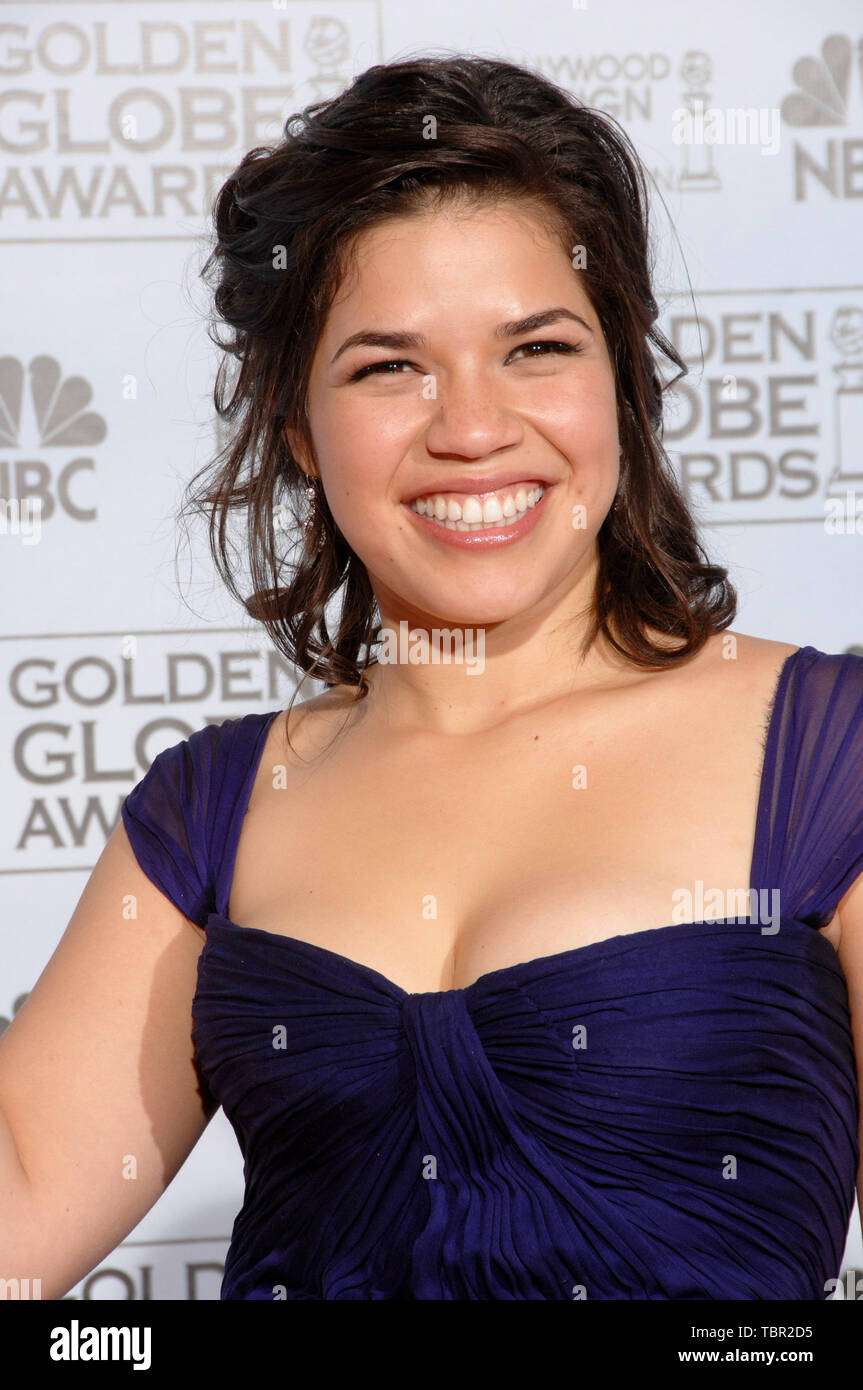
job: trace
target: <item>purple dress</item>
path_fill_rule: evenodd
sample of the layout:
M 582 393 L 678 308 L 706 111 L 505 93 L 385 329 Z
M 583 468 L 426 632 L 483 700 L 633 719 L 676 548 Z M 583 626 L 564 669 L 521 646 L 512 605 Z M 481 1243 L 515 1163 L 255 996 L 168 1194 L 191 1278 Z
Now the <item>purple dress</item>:
M 208 725 L 159 755 L 122 805 L 123 823 L 143 872 L 207 935 L 199 960 L 192 1033 L 199 1070 L 235 1131 L 244 1158 L 245 1196 L 234 1222 L 221 1299 L 635 1299 L 640 1300 L 825 1299 L 825 1281 L 838 1276 L 853 1200 L 858 1158 L 858 1094 L 847 988 L 835 949 L 819 932 L 863 867 L 863 657 L 805 647 L 785 660 L 775 691 L 766 742 L 751 870 L 751 888 L 781 891 L 778 925 L 764 927 L 764 912 L 642 930 L 491 971 L 466 988 L 410 994 L 375 970 L 317 945 L 231 922 L 226 915 L 239 834 L 268 730 L 278 710 Z

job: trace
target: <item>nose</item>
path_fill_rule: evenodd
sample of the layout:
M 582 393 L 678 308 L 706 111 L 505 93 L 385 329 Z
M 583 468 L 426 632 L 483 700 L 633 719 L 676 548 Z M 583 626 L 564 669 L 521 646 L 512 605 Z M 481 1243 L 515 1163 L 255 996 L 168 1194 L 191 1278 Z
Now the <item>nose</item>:
M 502 449 L 519 444 L 524 436 L 523 425 L 515 412 L 508 408 L 504 399 L 504 384 L 495 384 L 481 376 L 449 373 L 444 384 L 441 378 L 431 377 L 432 387 L 436 394 L 431 398 L 432 418 L 426 432 L 426 447 L 431 454 L 450 457 L 481 458 Z

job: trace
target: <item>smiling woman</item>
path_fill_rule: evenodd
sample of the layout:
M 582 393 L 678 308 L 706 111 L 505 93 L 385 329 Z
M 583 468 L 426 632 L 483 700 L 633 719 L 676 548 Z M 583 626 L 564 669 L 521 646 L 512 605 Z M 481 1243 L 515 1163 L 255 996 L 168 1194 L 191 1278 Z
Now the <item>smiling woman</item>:
M 284 719 L 250 717 L 212 758 L 231 817 L 227 844 L 207 870 L 214 893 L 195 1004 L 197 1055 L 239 1134 L 270 1133 L 256 1153 L 258 1187 L 297 1195 L 263 1204 L 247 1193 L 226 1268 L 223 1298 L 363 1298 L 824 1298 L 839 1267 L 859 1162 L 855 1060 L 844 966 L 861 1032 L 860 883 L 863 859 L 863 661 L 728 633 L 736 598 L 725 570 L 709 563 L 661 443 L 664 385 L 653 350 L 686 371 L 655 323 L 644 170 L 620 126 L 524 68 L 480 58 L 417 59 L 370 68 L 343 94 L 292 118 L 278 147 L 250 151 L 216 201 L 215 305 L 233 332 L 224 346 L 241 364 L 229 402 L 220 372 L 216 408 L 236 426 L 209 485 L 191 497 L 209 518 L 215 562 L 238 595 L 224 537 L 231 509 L 245 513 L 253 593 L 243 601 L 293 663 L 332 688 Z M 300 556 L 291 564 L 272 511 L 305 488 L 313 499 Z M 482 681 L 464 681 L 466 665 L 435 658 L 440 623 L 448 638 L 484 637 Z M 252 1054 L 262 1011 L 279 1008 L 284 1055 Z M 385 657 L 375 643 L 404 630 L 423 641 Z M 770 902 L 769 920 L 721 904 Z M 680 921 L 680 901 L 699 904 L 698 921 Z
M 553 525 L 569 569 L 581 573 L 578 598 L 592 594 L 590 620 L 579 635 L 583 655 L 600 633 L 635 666 L 663 670 L 689 658 L 734 618 L 735 596 L 725 570 L 708 562 L 661 442 L 663 383 L 652 350 L 657 348 L 684 375 L 686 366 L 657 327 L 658 308 L 650 281 L 647 197 L 643 166 L 618 123 L 514 65 L 472 57 L 383 64 L 359 76 L 347 91 L 290 119 L 278 147 L 251 149 L 222 189 L 215 206 L 217 243 L 203 273 L 214 280 L 215 308 L 233 332 L 213 339 L 241 364 L 229 394 L 226 357 L 216 383 L 215 406 L 234 427 L 224 453 L 189 486 L 189 508 L 208 515 L 214 559 L 226 583 L 291 661 L 324 682 L 367 694 L 381 596 L 375 549 L 408 544 L 407 572 L 437 564 L 430 527 L 413 521 L 433 510 L 450 547 L 489 557 L 474 581 L 501 594 L 501 614 Z M 522 479 L 553 491 L 541 509 L 551 514 L 541 537 L 531 518 L 473 540 L 463 530 L 512 516 L 505 494 L 466 522 L 460 498 L 482 498 Z M 304 552 L 291 564 L 279 518 L 311 486 L 313 500 Z M 246 597 L 227 543 L 227 520 L 235 509 L 247 517 L 246 557 L 254 594 Z M 437 596 L 448 612 L 469 576 L 450 565 Z M 404 518 L 391 507 L 419 496 L 441 500 Z M 342 589 L 336 630 L 331 637 L 325 610 Z M 505 547 L 511 552 L 492 570 L 491 557 Z M 377 542 L 369 553 L 365 516 Z M 531 531 L 533 549 L 514 545 Z
M 363 233 L 360 271 L 341 286 L 309 371 L 308 406 L 325 495 L 337 529 L 364 566 L 376 595 L 388 586 L 418 613 L 434 608 L 451 619 L 467 621 L 481 608 L 486 625 L 512 616 L 514 605 L 531 608 L 554 581 L 576 595 L 592 575 L 595 535 L 618 486 L 618 434 L 613 373 L 599 323 L 568 259 L 530 208 L 506 200 L 487 206 L 458 205 L 389 220 Z M 341 340 L 352 322 L 407 315 L 432 332 L 360 330 Z M 536 301 L 562 295 L 574 304 L 541 309 L 512 321 L 496 322 L 495 306 Z M 554 568 L 536 566 L 537 533 L 550 510 L 559 522 L 544 538 L 553 537 L 558 560 Z M 485 556 L 485 564 L 440 567 L 440 545 Z M 288 427 L 290 447 L 308 476 L 316 464 L 305 441 Z M 571 521 L 577 509 L 591 522 L 576 530 Z M 385 350 L 412 351 L 411 358 L 383 358 Z
M 38 1208 L 37 1239 L 16 1219 L 0 1253 L 65 1292 L 99 1246 L 80 1214 L 115 1179 L 99 1240 L 110 1250 L 169 1180 L 215 1107 L 222 1105 L 244 1154 L 246 1189 L 226 1261 L 222 1299 L 825 1299 L 839 1271 L 859 1167 L 858 1094 L 863 1005 L 863 659 L 729 632 L 736 601 L 725 570 L 709 564 L 661 444 L 663 388 L 652 349 L 681 364 L 659 332 L 650 282 L 644 174 L 620 127 L 525 68 L 456 56 L 398 62 L 365 71 L 346 92 L 291 119 L 277 148 L 249 152 L 216 200 L 215 297 L 239 371 L 228 398 L 223 364 L 214 396 L 232 434 L 191 504 L 208 518 L 214 555 L 233 593 L 241 594 L 227 528 L 232 511 L 244 516 L 253 591 L 243 600 L 284 656 L 329 687 L 303 704 L 208 725 L 159 755 L 123 804 L 122 820 L 88 886 L 75 931 L 4 1035 L 0 1052 L 1 1129 L 26 1214 Z M 131 1195 L 101 1155 L 141 1148 L 150 1185 Z M 116 1119 L 102 1111 L 98 1146 L 79 1096 L 130 1096 Z M 282 520 L 305 488 L 315 504 L 298 541 Z M 136 930 L 116 934 L 117 902 L 141 903 Z M 440 657 L 472 647 L 482 637 L 482 667 Z M 93 1058 L 64 1078 L 57 1057 Z M 89 1023 L 66 1022 L 86 993 Z M 192 1094 L 190 1042 L 201 1092 Z

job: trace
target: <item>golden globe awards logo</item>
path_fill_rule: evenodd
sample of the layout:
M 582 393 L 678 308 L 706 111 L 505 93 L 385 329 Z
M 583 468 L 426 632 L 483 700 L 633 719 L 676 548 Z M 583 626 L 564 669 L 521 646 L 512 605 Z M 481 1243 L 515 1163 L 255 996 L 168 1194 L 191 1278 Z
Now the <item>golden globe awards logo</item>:
M 165 14 L 143 19 L 132 4 L 112 3 L 96 19 L 73 7 L 22 7 L 17 24 L 0 25 L 0 83 L 3 93 L 0 132 L 0 240 L 56 240 L 92 232 L 99 241 L 122 235 L 144 240 L 172 228 L 183 239 L 193 237 L 211 209 L 213 196 L 247 150 L 279 139 L 287 115 L 307 104 L 339 95 L 350 80 L 352 55 L 362 51 L 373 64 L 378 47 L 378 6 L 375 0 L 335 0 L 320 14 L 314 5 L 271 2 L 259 5 L 226 0 L 209 16 L 205 6 L 162 5 Z
M 697 318 L 688 311 L 673 312 L 662 325 L 693 374 L 668 388 L 664 439 L 686 495 L 709 524 L 797 520 L 823 523 L 853 491 L 863 497 L 863 463 L 859 447 L 863 431 L 863 303 L 846 291 L 825 287 L 802 295 L 778 290 L 756 300 L 735 291 L 717 292 L 700 307 Z

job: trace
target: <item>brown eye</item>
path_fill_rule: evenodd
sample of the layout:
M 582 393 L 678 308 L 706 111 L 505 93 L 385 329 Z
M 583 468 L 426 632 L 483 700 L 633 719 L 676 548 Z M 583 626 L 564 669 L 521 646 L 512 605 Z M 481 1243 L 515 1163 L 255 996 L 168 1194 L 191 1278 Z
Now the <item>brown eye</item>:
M 549 352 L 554 353 L 577 354 L 583 350 L 581 346 L 558 342 L 541 340 L 523 345 L 513 351 L 520 352 L 529 349 L 548 349 L 537 353 L 531 353 L 529 357 L 549 356 Z
M 410 366 L 411 364 L 404 360 L 388 360 L 383 362 L 371 364 L 368 366 L 360 369 L 348 378 L 352 382 L 371 374 L 384 372 L 384 369 L 399 366 Z M 383 374 L 396 375 L 401 373 L 394 373 L 386 372 Z

